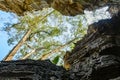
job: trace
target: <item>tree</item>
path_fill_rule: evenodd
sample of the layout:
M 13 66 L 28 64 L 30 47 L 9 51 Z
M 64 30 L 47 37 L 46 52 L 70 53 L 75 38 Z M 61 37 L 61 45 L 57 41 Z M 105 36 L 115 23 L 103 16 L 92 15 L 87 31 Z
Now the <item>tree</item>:
M 18 33 L 25 32 L 23 30 L 27 31 L 22 38 L 20 36 L 21 39 L 18 43 L 10 52 L 5 58 L 4 60 L 7 61 L 7 60 L 11 60 L 19 49 L 22 47 L 20 46 L 24 46 L 22 45 L 26 43 L 27 40 L 28 42 L 28 38 L 31 38 L 31 34 L 33 37 L 33 33 L 34 34 L 42 32 L 45 32 L 41 30 L 38 31 L 36 28 L 38 27 L 36 27 L 38 22 L 41 21 L 43 21 L 46 17 L 47 16 L 51 14 L 53 12 L 50 12 L 50 13 L 42 17 L 40 16 L 38 16 L 40 17 L 36 16 L 33 21 L 33 19 L 31 20 L 32 19 L 25 20 L 28 18 L 24 18 L 22 23 L 14 26 L 14 29 L 19 30 L 17 31 Z M 19 35 L 19 36 L 22 34 L 18 34 L 14 37 L 17 37 L 19 39 L 17 36 Z M 12 40 L 15 38 L 13 37 L 11 38 L 9 40 L 13 39 Z M 26 25 L 29 27 L 25 27 L 25 23 Z M 36 21 L 36 17 L 39 17 L 37 19 Z M 36 22 L 33 22 L 34 21 Z M 57 28 L 56 29 L 57 31 Z M 10 42 L 11 44 L 11 41 Z
M 29 36 L 31 32 L 31 29 L 29 29 L 25 34 L 23 37 L 18 43 L 10 52 L 3 60 L 6 61 L 12 60 L 12 59 L 21 46 L 23 45 Z
M 45 10 L 35 13 L 29 13 L 25 16 L 21 17 L 21 18 L 18 24 L 13 25 L 8 33 L 12 35 L 13 35 L 14 34 L 10 32 L 14 30 L 15 30 L 14 35 L 15 36 L 11 36 L 11 37 L 8 42 L 11 44 L 15 41 L 16 41 L 17 39 L 18 43 L 10 52 L 4 59 L 5 61 L 12 60 L 15 55 L 17 56 L 17 59 L 36 59 L 36 60 L 40 59 L 44 60 L 49 58 L 50 59 L 55 63 L 59 62 L 59 60 L 63 60 L 62 59 L 65 54 L 66 50 L 70 50 L 72 49 L 74 45 L 73 43 L 82 37 L 85 33 L 86 27 L 82 26 L 81 20 L 82 22 L 84 16 L 76 16 L 75 18 L 71 17 L 62 16 L 61 14 L 56 11 L 52 9 L 45 9 Z M 59 39 L 58 38 L 59 36 L 59 38 L 63 38 L 65 39 L 57 40 L 55 38 Z M 28 33 L 26 38 L 26 31 L 29 31 L 29 35 Z M 48 21 L 49 19 L 53 18 L 53 20 Z M 62 63 L 58 63 L 59 65 L 64 64 Z M 63 25 L 65 24 L 63 23 L 67 23 L 68 25 Z M 51 25 L 51 21 L 53 21 L 52 23 Z M 70 26 L 72 27 L 68 26 L 69 25 L 72 25 Z M 6 27 L 9 28 L 11 27 Z M 68 33 L 65 32 L 67 31 Z M 24 37 L 23 35 L 24 32 Z M 77 20 L 74 20 L 75 19 Z M 70 36 L 72 37 L 69 37 Z M 65 43 L 62 43 L 63 42 Z

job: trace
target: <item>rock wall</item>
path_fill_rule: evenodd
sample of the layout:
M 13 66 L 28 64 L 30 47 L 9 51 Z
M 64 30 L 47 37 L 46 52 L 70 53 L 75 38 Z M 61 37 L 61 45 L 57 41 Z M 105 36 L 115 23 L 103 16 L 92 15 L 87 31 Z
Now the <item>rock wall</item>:
M 12 12 L 17 13 L 15 14 L 22 16 L 20 15 L 24 15 L 25 12 L 29 12 L 41 10 L 44 8 L 52 7 L 53 8 L 61 13 L 61 14 L 69 16 L 74 16 L 79 14 L 83 14 L 85 9 L 90 10 L 95 10 L 95 9 L 108 5 L 106 6 L 111 6 L 109 11 L 113 14 L 117 12 L 118 10 L 119 8 L 120 10 L 120 0 L 0 0 L 0 10 Z
M 0 64 L 0 80 L 64 80 L 67 75 L 65 77 L 64 74 L 66 70 L 63 68 L 55 65 L 50 62 L 49 60 L 41 61 L 37 60 L 39 61 L 29 60 L 19 60 L 21 61 L 17 60 L 19 61 L 1 61 Z
M 117 13 L 119 14 L 114 15 L 111 19 L 101 20 L 100 21 L 89 26 L 87 34 L 84 37 L 84 38 L 76 43 L 75 47 L 69 55 L 67 53 L 67 57 L 65 59 L 65 63 L 70 65 L 71 66 L 69 70 L 67 71 L 63 68 L 55 65 L 53 64 L 49 61 L 48 60 L 44 61 L 25 60 L 19 61 L 1 61 L 0 64 L 0 80 L 120 80 L 120 12 Z
M 66 57 L 66 62 L 71 65 L 71 69 L 70 70 L 72 78 L 72 79 L 77 78 L 74 80 L 120 80 L 120 13 L 119 13 L 111 19 L 102 20 L 89 26 L 88 32 L 83 39 L 77 42 L 75 47 L 69 55 L 67 59 Z

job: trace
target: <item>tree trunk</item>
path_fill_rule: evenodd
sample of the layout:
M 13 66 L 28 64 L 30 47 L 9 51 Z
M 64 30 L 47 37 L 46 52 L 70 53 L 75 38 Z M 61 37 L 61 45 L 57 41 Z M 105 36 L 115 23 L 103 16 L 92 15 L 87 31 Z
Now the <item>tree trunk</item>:
M 10 11 L 15 13 L 19 15 L 24 15 L 24 12 L 30 11 L 34 11 L 41 10 L 44 8 L 52 7 L 57 10 L 64 15 L 73 16 L 77 15 L 78 14 L 83 14 L 85 9 L 92 10 L 93 10 L 100 7 L 108 5 L 109 6 L 113 5 L 112 6 L 112 8 L 111 6 L 109 11 L 113 13 L 114 13 L 120 9 L 120 0 L 0 0 L 0 9 L 4 11 Z M 116 6 L 113 6 L 114 5 Z
M 29 29 L 18 43 L 9 53 L 3 60 L 6 61 L 12 60 L 12 59 L 16 53 L 25 42 L 30 35 L 31 33 L 31 29 Z

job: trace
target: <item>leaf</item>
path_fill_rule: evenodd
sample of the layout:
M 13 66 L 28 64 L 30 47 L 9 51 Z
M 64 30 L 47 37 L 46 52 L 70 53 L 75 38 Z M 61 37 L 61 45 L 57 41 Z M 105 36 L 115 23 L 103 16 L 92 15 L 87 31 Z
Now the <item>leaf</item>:
M 73 42 L 70 46 L 71 50 L 72 49 L 76 46 L 75 45 Z
M 53 29 L 50 34 L 52 36 L 56 36 L 60 34 L 60 29 L 56 27 L 54 28 Z
M 14 43 L 14 38 L 9 38 L 7 41 L 8 45 L 13 45 Z
M 46 42 L 43 42 L 43 44 L 48 50 L 50 48 L 51 44 L 52 43 L 48 41 L 44 41 Z
M 57 64 L 59 60 L 59 57 L 61 56 L 57 56 L 51 61 L 55 64 Z

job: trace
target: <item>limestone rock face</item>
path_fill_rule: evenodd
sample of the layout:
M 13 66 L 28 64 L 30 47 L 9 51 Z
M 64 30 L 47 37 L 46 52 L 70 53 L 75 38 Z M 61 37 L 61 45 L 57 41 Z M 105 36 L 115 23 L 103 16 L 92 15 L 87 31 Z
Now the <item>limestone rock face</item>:
M 53 64 L 48 60 L 44 61 L 40 61 L 28 60 L 24 60 L 20 61 L 9 61 L 7 62 L 1 61 L 0 66 L 0 80 L 63 80 L 63 78 L 66 78 L 62 75 L 65 73 L 65 69 L 64 69 L 61 67 L 57 66 Z
M 16 14 L 22 16 L 20 15 L 24 15 L 24 12 L 27 12 L 30 11 L 28 12 L 41 10 L 44 8 L 50 7 L 49 6 L 45 0 L 1 0 L 3 1 L 0 0 L 0 9 L 4 11 L 8 11 L 16 13 Z
M 90 10 L 94 10 L 101 7 L 106 6 L 110 6 L 110 7 L 109 11 L 113 14 L 117 12 L 120 8 L 120 0 L 0 0 L 0 9 L 4 11 L 8 11 L 16 13 L 16 14 L 22 16 L 20 15 L 24 15 L 25 12 L 29 12 L 41 10 L 44 8 L 52 7 L 53 8 L 60 12 L 61 14 L 69 16 L 74 16 L 79 14 L 83 14 L 85 9 Z
M 83 39 L 77 42 L 75 47 L 69 55 L 67 59 L 66 57 L 66 62 L 68 62 L 71 66 L 70 72 L 71 72 L 72 79 L 76 78 L 78 78 L 74 80 L 78 80 L 113 80 L 119 80 L 120 74 L 120 13 L 119 13 L 111 19 L 102 20 L 89 26 L 88 32 Z

